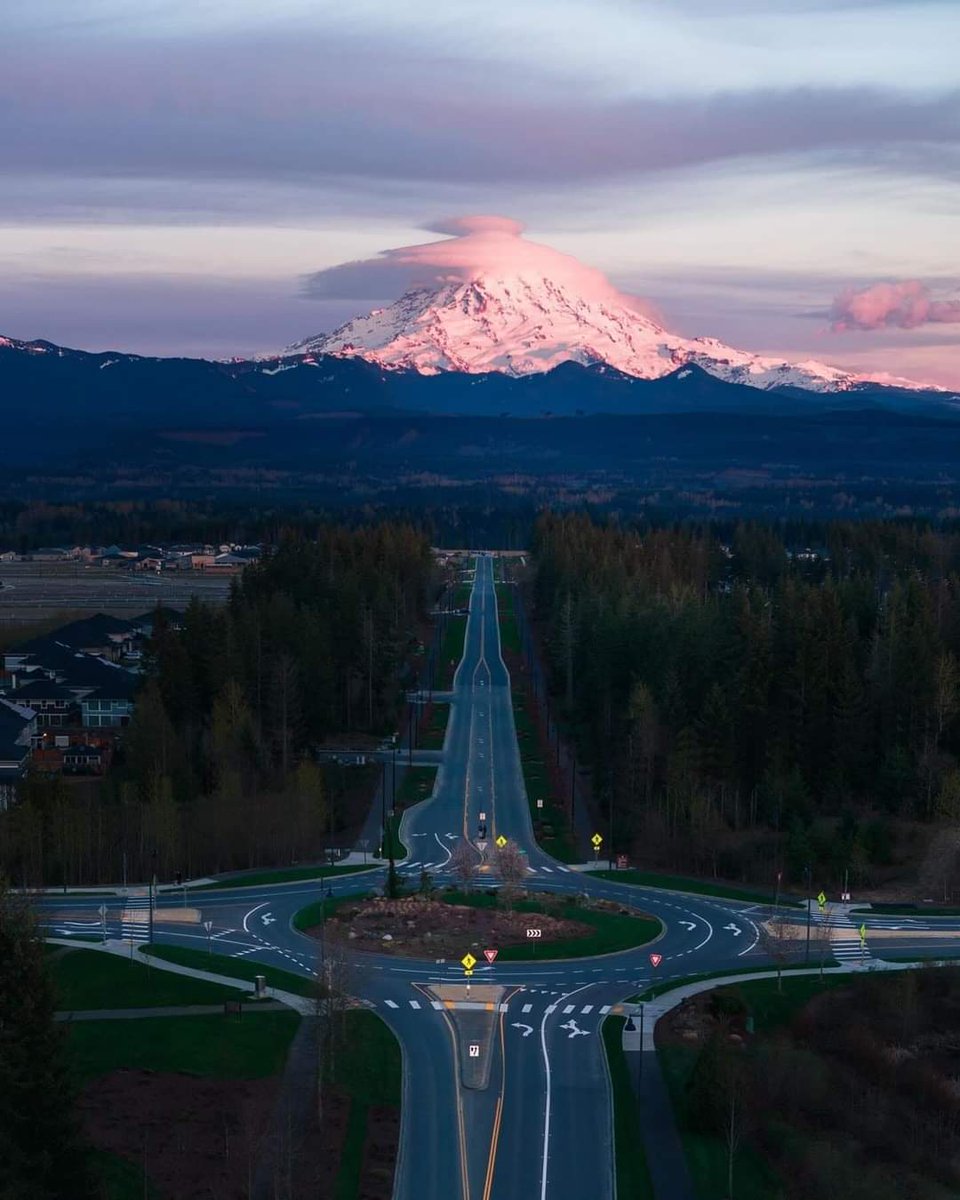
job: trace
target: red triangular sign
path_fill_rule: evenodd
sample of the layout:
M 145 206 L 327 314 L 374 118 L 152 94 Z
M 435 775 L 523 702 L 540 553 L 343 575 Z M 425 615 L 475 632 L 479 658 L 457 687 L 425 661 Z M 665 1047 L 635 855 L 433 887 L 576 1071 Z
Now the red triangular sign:
M 653 968 L 657 968 L 660 964 L 662 960 L 662 955 L 658 953 L 651 953 L 649 956 L 650 961 Z
M 492 964 L 498 955 L 498 949 L 486 949 L 483 951 L 486 961 L 490 964 Z

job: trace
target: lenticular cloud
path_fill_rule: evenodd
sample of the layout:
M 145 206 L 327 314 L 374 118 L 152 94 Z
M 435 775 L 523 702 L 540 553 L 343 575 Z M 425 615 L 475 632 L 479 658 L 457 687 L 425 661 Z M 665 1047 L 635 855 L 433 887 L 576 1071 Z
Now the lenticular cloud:
M 930 323 L 960 323 L 960 301 L 940 301 L 931 299 L 927 287 L 916 280 L 879 283 L 863 289 L 847 288 L 835 298 L 831 310 L 831 329 L 835 332 L 854 330 L 874 330 L 888 327 L 913 328 Z
M 614 302 L 655 318 L 655 307 L 645 300 L 620 293 L 602 273 L 557 250 L 524 238 L 522 222 L 500 215 L 469 215 L 434 221 L 427 227 L 430 231 L 450 235 L 440 240 L 385 250 L 375 258 L 345 263 L 313 274 L 304 282 L 307 295 L 324 299 L 392 299 L 414 287 L 432 288 L 447 281 L 467 282 L 476 279 L 546 278 L 568 286 L 586 300 Z

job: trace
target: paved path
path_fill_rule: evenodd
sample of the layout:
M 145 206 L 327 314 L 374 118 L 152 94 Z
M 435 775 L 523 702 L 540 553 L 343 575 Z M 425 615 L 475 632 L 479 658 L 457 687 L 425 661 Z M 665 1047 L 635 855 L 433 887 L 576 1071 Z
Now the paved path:
M 54 1014 L 57 1022 L 69 1022 L 97 1020 L 116 1020 L 222 1014 L 224 1010 L 224 1004 L 217 1005 L 192 1005 L 70 1011 L 60 1011 Z M 287 1011 L 287 1006 L 277 1001 L 251 1002 L 243 1006 L 243 1013 L 260 1012 Z

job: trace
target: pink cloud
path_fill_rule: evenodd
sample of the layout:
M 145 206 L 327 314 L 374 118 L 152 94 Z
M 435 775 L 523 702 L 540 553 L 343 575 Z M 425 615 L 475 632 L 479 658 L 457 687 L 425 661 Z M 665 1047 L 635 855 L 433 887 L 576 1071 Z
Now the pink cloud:
M 321 299 L 393 299 L 412 287 L 427 287 L 450 280 L 467 281 L 482 277 L 498 279 L 522 277 L 547 278 L 568 288 L 587 299 L 627 306 L 654 319 L 661 319 L 652 302 L 618 291 L 601 272 L 564 253 L 523 237 L 523 224 L 509 217 L 484 214 L 447 218 L 429 223 L 429 230 L 453 235 L 442 240 L 385 250 L 375 258 L 344 263 L 312 274 L 306 281 L 306 294 Z
M 960 323 L 960 300 L 932 300 L 926 286 L 915 280 L 895 282 L 883 282 L 861 289 L 847 288 L 834 299 L 831 310 L 831 329 L 835 332 L 854 330 L 874 330 L 886 327 L 913 328 L 930 323 Z

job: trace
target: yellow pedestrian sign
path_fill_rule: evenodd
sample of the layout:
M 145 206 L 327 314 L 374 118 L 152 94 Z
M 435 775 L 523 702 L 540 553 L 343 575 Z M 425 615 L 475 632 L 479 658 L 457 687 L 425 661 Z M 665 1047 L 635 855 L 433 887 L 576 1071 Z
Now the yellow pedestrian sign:
M 599 833 L 595 833 L 591 838 L 591 842 L 594 848 L 599 848 L 603 841 L 602 837 Z
M 468 972 L 472 972 L 473 967 L 475 966 L 478 960 L 469 952 L 460 960 L 467 973 Z
M 817 899 L 818 905 L 821 910 L 823 910 L 827 902 L 827 898 L 823 891 L 818 894 Z
M 507 839 L 501 834 L 496 839 L 496 845 L 501 849 L 503 849 L 507 843 Z
M 861 924 L 859 928 L 859 933 L 861 944 L 862 945 L 864 944 L 866 939 L 867 931 L 865 924 Z

